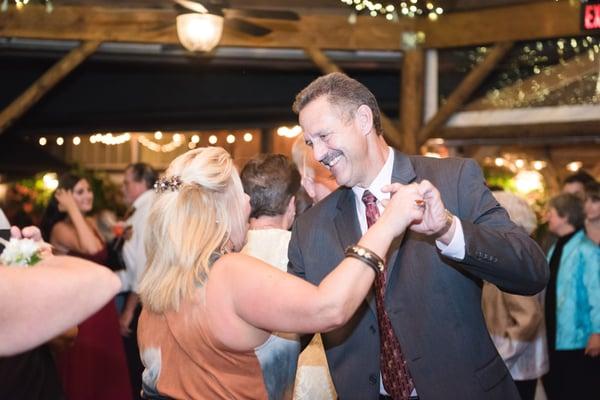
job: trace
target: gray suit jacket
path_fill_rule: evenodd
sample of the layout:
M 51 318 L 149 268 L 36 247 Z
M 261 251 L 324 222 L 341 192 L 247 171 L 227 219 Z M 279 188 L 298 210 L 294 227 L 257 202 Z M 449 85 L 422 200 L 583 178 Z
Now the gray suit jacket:
M 513 224 L 486 187 L 480 168 L 472 159 L 437 159 L 407 156 L 396 151 L 392 181 L 406 184 L 427 179 L 437 187 L 448 210 L 461 219 L 465 240 L 465 258 L 460 263 L 442 256 L 431 238 L 409 231 L 393 245 L 388 254 L 388 272 L 385 306 L 404 353 L 419 396 L 423 400 L 446 399 L 519 399 L 516 388 L 489 336 L 481 310 L 481 294 L 482 280 L 486 280 L 509 292 L 530 295 L 542 290 L 548 281 L 548 268 L 543 252 L 522 229 Z M 340 188 L 298 218 L 293 228 L 289 251 L 289 271 L 317 285 L 343 259 L 345 247 L 358 241 L 361 234 L 356 214 L 355 197 L 350 188 Z M 323 335 L 323 340 L 334 383 L 341 399 L 377 399 L 379 391 L 379 337 L 374 300 L 371 294 L 345 326 Z

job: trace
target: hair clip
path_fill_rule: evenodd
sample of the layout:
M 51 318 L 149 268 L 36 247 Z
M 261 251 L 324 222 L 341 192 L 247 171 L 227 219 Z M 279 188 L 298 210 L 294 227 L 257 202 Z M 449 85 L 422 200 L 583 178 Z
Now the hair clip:
M 171 177 L 164 177 L 160 178 L 156 181 L 154 185 L 154 189 L 156 193 L 162 193 L 168 190 L 174 191 L 178 191 L 183 183 L 180 177 L 175 175 Z

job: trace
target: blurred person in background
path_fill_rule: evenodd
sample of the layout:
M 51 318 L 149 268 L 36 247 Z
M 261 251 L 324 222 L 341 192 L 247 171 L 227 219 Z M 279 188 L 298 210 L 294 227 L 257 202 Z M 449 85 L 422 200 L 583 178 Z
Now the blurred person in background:
M 78 327 L 78 334 L 73 345 L 57 356 L 58 366 L 66 396 L 70 400 L 87 399 L 131 399 L 131 391 L 123 344 L 119 334 L 118 316 L 114 302 L 109 302 L 97 312 L 81 323 Z M 95 219 L 88 215 L 92 211 L 94 196 L 87 179 L 74 174 L 65 174 L 60 177 L 58 187 L 53 194 L 42 218 L 42 236 L 60 253 L 80 257 L 105 266 L 109 255 L 107 247 L 98 230 Z
M 585 224 L 586 235 L 596 244 L 600 244 L 600 182 L 594 181 L 585 185 L 585 195 L 584 212 L 586 217 Z
M 548 359 L 542 300 L 542 294 L 531 296 L 525 296 L 515 295 L 500 291 L 496 286 L 484 281 L 482 293 L 482 307 L 490 335 L 498 351 L 508 368 L 514 380 L 522 400 L 533 400 L 538 379 L 548 371 Z M 524 199 L 512 193 L 504 191 L 492 191 L 494 196 L 507 211 L 511 220 L 531 235 L 537 226 L 537 220 L 534 212 Z
M 140 358 L 137 340 L 137 326 L 141 308 L 139 297 L 139 285 L 146 263 L 146 252 L 144 246 L 144 238 L 147 224 L 147 220 L 154 195 L 153 186 L 157 179 L 157 174 L 150 165 L 141 162 L 128 165 L 125 170 L 122 191 L 128 207 L 123 226 L 121 255 L 125 265 L 125 269 L 117 272 L 122 283 L 122 292 L 119 297 L 123 304 L 119 320 L 120 328 L 124 342 L 134 399 L 139 398 L 142 382 L 143 365 Z
M 595 180 L 591 175 L 584 171 L 581 170 L 569 176 L 564 180 L 563 185 L 562 192 L 576 195 L 582 199 L 585 197 L 585 185 L 590 182 L 594 182 Z
M 600 399 L 600 387 L 597 382 L 600 372 L 600 248 L 587 238 L 582 228 L 584 223 L 583 202 L 577 195 L 567 193 L 556 196 L 549 201 L 547 216 L 549 230 L 559 237 L 548 253 L 548 257 L 551 273 L 545 296 L 545 313 L 550 370 L 543 378 L 544 389 L 549 400 L 561 399 Z

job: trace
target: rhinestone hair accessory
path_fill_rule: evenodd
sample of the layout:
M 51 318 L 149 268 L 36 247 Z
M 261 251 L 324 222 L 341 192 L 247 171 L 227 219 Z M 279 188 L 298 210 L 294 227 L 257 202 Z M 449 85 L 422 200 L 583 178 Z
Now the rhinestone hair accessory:
M 162 193 L 168 190 L 173 192 L 178 191 L 183 183 L 180 177 L 175 175 L 170 177 L 162 177 L 157 180 L 154 185 L 154 189 L 156 193 Z

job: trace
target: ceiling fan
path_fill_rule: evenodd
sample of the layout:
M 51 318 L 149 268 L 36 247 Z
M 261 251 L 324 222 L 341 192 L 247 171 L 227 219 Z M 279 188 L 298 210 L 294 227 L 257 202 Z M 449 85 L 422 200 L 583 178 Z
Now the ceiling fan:
M 244 9 L 237 7 L 232 7 L 228 0 L 205 0 L 201 3 L 193 0 L 173 0 L 179 15 L 177 19 L 177 30 L 181 43 L 191 51 L 210 51 L 218 42 L 222 33 L 223 26 L 256 37 L 268 35 L 272 30 L 268 28 L 247 20 L 244 18 L 276 19 L 298 21 L 300 16 L 295 12 L 284 10 L 250 9 Z M 203 36 L 206 38 L 211 35 L 210 43 L 200 43 Z M 191 35 L 195 35 L 195 44 L 192 43 Z

